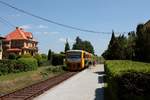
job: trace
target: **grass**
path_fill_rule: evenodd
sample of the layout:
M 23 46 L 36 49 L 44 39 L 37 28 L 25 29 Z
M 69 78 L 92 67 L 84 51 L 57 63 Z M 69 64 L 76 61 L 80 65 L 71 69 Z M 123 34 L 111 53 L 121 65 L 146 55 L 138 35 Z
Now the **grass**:
M 55 72 L 49 71 L 50 68 L 56 69 L 55 68 L 54 66 L 48 66 L 46 67 L 39 67 L 37 70 L 33 71 L 24 72 L 16 73 L 9 74 L 4 76 L 0 76 L 0 95 L 6 94 L 17 90 L 25 87 L 38 82 L 45 80 L 56 75 L 64 73 L 64 71 L 60 69 L 59 71 Z
M 145 94 L 141 96 L 137 95 L 134 94 L 135 91 L 127 91 L 125 90 L 130 90 L 130 88 L 135 88 L 133 87 L 139 88 L 137 85 L 136 81 L 138 81 L 138 82 L 143 84 L 142 86 L 144 87 L 140 87 L 140 89 L 145 89 L 145 87 L 146 85 L 148 89 L 150 86 L 148 84 L 150 78 L 149 77 L 147 78 L 148 75 L 150 75 L 150 63 L 146 63 L 133 61 L 125 60 L 109 60 L 105 62 L 106 79 L 105 77 L 104 81 L 107 82 L 107 88 L 105 88 L 105 97 L 104 95 L 105 100 L 147 100 L 145 96 Z M 129 84 L 122 84 L 119 83 L 120 81 L 124 83 L 126 82 Z M 129 98 L 127 99 L 120 99 L 121 95 L 124 98 Z M 143 79 L 146 81 L 141 81 L 140 82 L 139 80 Z M 132 92 L 133 92 L 133 94 L 129 93 Z M 139 76 L 140 78 L 136 77 Z M 149 80 L 146 80 L 144 79 L 148 79 Z M 148 92 L 149 94 L 149 89 Z M 137 78 L 134 78 L 135 77 Z M 143 83 L 144 82 L 146 83 Z
M 115 77 L 115 76 L 119 76 L 125 73 L 126 72 L 131 71 L 135 72 L 150 73 L 150 63 L 137 62 L 133 61 L 123 60 L 108 60 L 110 61 L 106 61 L 105 66 L 106 64 L 108 71 L 109 69 L 110 74 Z

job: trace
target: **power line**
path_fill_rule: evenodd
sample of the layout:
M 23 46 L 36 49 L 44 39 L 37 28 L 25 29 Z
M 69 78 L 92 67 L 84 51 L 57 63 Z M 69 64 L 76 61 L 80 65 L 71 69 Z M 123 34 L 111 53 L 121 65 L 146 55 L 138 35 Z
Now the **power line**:
M 1 17 L 0 18 L 1 22 L 4 24 L 6 24 L 12 27 L 17 27 L 5 19 Z
M 100 32 L 91 30 L 83 29 L 81 28 L 68 25 L 56 22 L 57 21 L 53 21 L 43 17 L 39 16 L 36 15 L 31 13 L 24 10 L 11 5 L 5 2 L 1 1 L 0 2 L 0 3 L 5 5 L 18 11 L 26 14 L 31 16 L 42 20 L 47 22 L 61 26 L 67 28 L 76 30 L 84 32 L 97 33 L 109 34 L 112 32 Z

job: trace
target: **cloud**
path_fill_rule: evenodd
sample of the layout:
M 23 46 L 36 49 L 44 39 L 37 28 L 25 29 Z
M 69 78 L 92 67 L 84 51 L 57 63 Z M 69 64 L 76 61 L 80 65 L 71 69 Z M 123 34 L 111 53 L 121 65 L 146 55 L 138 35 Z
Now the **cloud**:
M 66 39 L 64 38 L 59 38 L 59 41 L 65 43 L 66 41 Z
M 48 27 L 49 26 L 42 25 L 38 25 L 37 28 L 42 29 L 47 29 Z
M 6 15 L 2 17 L 11 19 L 14 18 L 12 19 L 20 17 L 22 15 L 18 14 L 8 14 L 10 15 Z
M 18 14 L 13 14 L 9 16 L 13 17 L 20 17 L 22 15 Z
M 67 39 L 69 43 L 71 43 L 76 42 L 72 39 L 68 38 L 59 38 L 60 43 L 61 42 L 66 43 L 66 41 Z
M 50 35 L 51 34 L 52 35 L 60 33 L 58 32 L 51 32 L 46 31 L 42 32 L 36 32 L 34 33 L 39 34 Z
M 32 28 L 31 24 L 28 24 L 20 26 L 21 28 L 26 29 L 32 29 Z

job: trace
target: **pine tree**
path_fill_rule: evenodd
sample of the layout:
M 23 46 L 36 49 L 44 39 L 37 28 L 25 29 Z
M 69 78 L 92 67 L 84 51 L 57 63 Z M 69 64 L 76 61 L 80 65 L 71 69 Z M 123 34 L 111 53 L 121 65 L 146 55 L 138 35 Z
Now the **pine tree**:
M 50 62 L 52 58 L 52 54 L 51 49 L 49 49 L 48 54 L 48 59 Z
M 65 50 L 63 51 L 67 52 L 65 51 L 70 50 L 70 46 L 69 45 L 68 40 L 67 38 L 65 45 Z

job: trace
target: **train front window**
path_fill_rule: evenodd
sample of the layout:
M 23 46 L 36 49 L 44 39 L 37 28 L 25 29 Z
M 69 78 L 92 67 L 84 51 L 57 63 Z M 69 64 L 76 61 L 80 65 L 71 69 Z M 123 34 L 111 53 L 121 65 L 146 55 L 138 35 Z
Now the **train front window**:
M 80 59 L 81 57 L 81 53 L 68 53 L 67 56 L 68 59 Z

